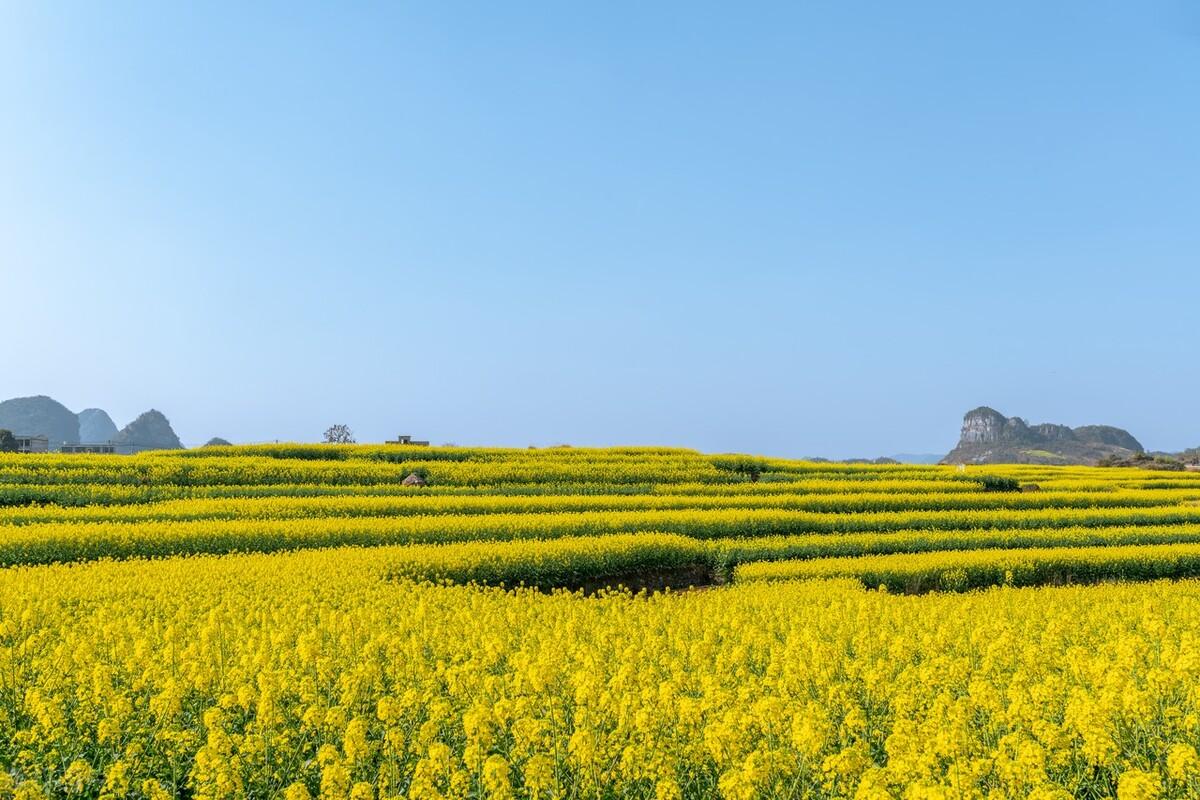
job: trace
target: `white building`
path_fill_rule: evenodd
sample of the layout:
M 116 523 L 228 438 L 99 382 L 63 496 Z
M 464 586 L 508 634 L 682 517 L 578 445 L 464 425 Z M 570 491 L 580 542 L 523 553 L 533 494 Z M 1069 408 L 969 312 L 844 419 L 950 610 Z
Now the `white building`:
M 24 453 L 45 453 L 49 451 L 49 441 L 47 436 L 41 435 L 30 435 L 16 434 L 15 438 L 17 442 L 17 452 Z

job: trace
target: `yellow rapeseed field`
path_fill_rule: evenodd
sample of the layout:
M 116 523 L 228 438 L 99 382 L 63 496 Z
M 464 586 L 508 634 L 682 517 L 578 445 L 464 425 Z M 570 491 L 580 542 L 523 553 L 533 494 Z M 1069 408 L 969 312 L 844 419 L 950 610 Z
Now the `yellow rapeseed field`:
M 413 584 L 389 579 L 400 547 L 11 569 L 0 574 L 0 668 L 4 692 L 0 710 L 10 786 L 20 796 L 68 795 L 240 797 L 654 796 L 1057 797 L 1108 794 L 1127 783 L 1145 787 L 1121 797 L 1188 796 L 1200 788 L 1200 584 L 1193 582 L 1048 589 L 1000 589 L 981 594 L 896 596 L 841 582 L 758 584 L 691 593 L 597 597 Z
M 953 468 L 812 463 L 652 449 L 534 451 L 279 445 L 128 457 L 0 456 L 0 798 L 371 800 L 390 798 L 1030 798 L 1117 797 L 1123 800 L 1200 797 L 1200 580 L 1200 474 L 1036 467 Z M 672 589 L 639 593 L 601 586 L 665 584 Z M 415 471 L 428 486 L 400 486 Z

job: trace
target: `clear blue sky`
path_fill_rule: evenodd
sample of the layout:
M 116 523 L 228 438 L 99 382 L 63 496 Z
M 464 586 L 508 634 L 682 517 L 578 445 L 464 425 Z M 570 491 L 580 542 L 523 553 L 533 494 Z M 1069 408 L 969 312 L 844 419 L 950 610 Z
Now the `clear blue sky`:
M 949 449 L 964 410 L 983 403 L 1038 421 L 1125 425 L 1153 449 L 1200 445 L 1200 17 L 1183 2 L 963 2 L 207 4 L 29 2 L 0 7 L 0 340 L 5 354 L 0 396 L 48 393 L 75 409 L 100 405 L 121 425 L 149 406 L 166 412 L 185 441 L 315 439 L 330 422 L 348 422 L 363 441 L 404 433 L 463 444 L 655 443 L 789 455 L 852 456 Z

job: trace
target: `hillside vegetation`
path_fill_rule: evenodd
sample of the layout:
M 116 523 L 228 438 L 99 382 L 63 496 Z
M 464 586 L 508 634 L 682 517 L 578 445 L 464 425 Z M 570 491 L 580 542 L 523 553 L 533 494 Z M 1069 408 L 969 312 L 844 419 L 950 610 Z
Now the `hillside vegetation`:
M 1063 425 L 1047 423 L 1030 425 L 1019 417 L 1007 417 L 988 407 L 980 407 L 968 412 L 964 417 L 958 444 L 942 461 L 948 464 L 1036 464 L 1067 465 L 1074 464 L 1095 465 L 1101 462 L 1134 458 L 1145 453 L 1142 444 L 1126 430 L 1106 425 L 1090 425 L 1073 428 Z

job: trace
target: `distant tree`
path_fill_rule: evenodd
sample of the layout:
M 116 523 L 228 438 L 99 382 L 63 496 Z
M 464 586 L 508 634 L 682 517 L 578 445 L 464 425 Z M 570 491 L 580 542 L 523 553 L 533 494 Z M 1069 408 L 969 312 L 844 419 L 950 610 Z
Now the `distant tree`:
M 713 458 L 712 462 L 715 467 L 733 472 L 752 482 L 757 482 L 768 467 L 765 461 L 745 456 L 719 456 Z
M 324 432 L 324 442 L 330 444 L 346 444 L 355 443 L 356 441 L 351 430 L 347 425 L 341 424 L 334 424 Z
M 983 475 L 978 480 L 983 491 L 988 492 L 1017 492 L 1021 491 L 1021 485 L 1017 479 L 1005 476 Z
M 0 452 L 16 452 L 18 449 L 18 444 L 16 439 L 12 432 L 6 429 L 0 429 Z

